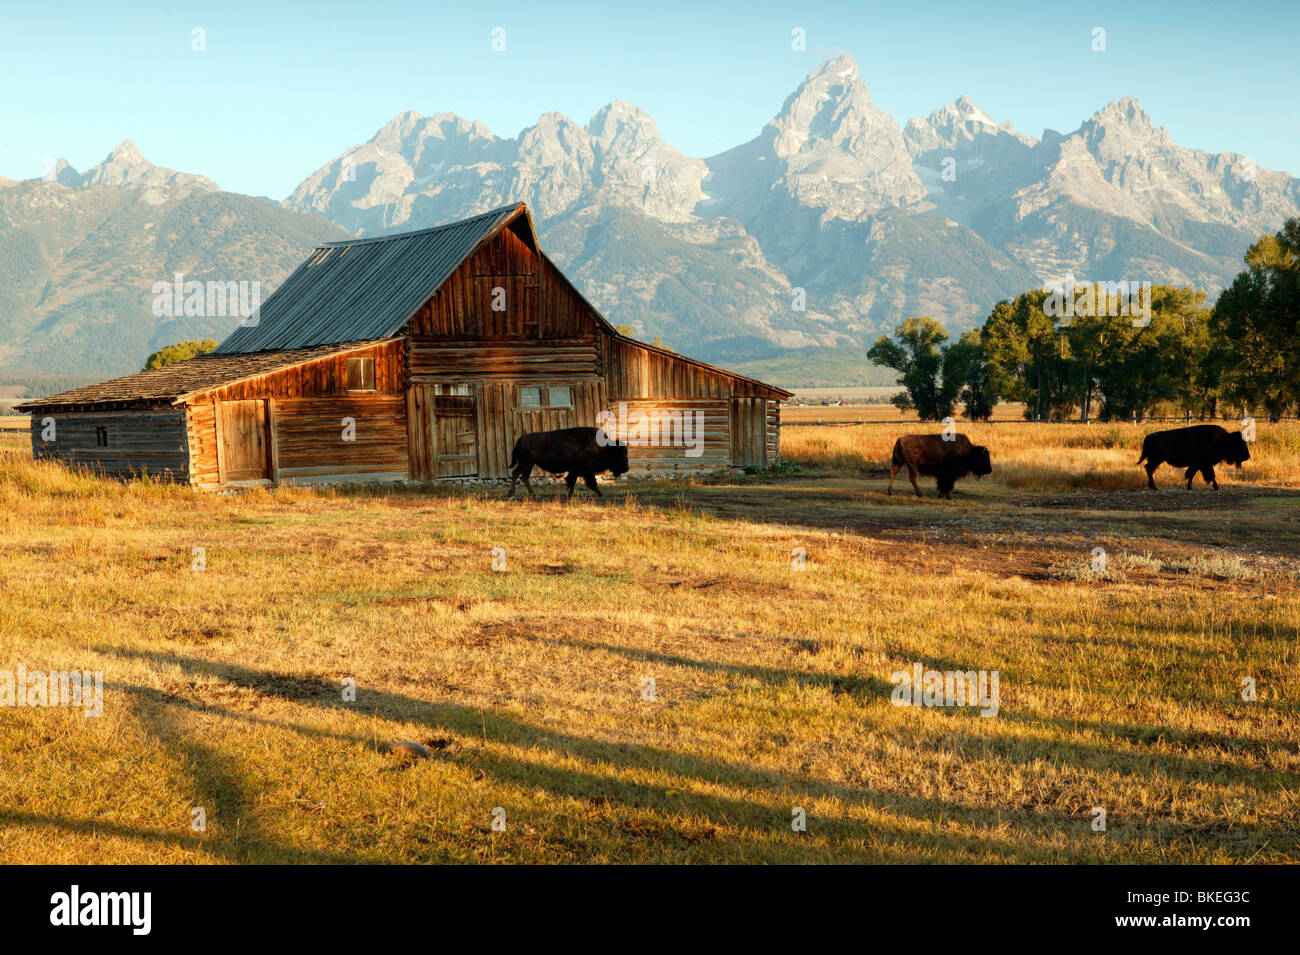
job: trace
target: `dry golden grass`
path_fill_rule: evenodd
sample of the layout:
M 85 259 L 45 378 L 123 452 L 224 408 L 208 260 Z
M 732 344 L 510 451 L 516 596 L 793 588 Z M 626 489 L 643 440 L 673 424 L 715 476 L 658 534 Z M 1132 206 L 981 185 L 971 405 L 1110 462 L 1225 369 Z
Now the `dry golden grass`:
M 1099 427 L 1003 425 L 965 431 L 994 448 L 994 476 L 960 484 L 952 502 L 884 495 L 879 469 L 898 428 L 790 428 L 785 448 L 807 473 L 676 484 L 606 483 L 606 500 L 505 502 L 499 489 L 306 490 L 209 495 L 143 482 L 123 486 L 29 461 L 19 441 L 0 438 L 0 669 L 103 669 L 107 704 L 98 720 L 60 709 L 0 709 L 0 862 L 905 862 L 1275 862 L 1300 860 L 1296 560 L 1295 428 L 1261 428 L 1255 458 L 1220 491 L 1142 490 L 1133 431 L 1120 444 Z M 893 707 L 889 675 L 917 661 L 938 669 L 999 670 L 1001 697 L 996 719 L 965 710 Z M 1106 581 L 1053 573 L 1104 545 L 1123 574 Z M 399 738 L 430 744 L 433 756 L 403 769 L 377 746 Z M 1106 807 L 1108 831 L 1091 831 L 1091 807 Z M 1241 677 L 1255 678 L 1259 700 L 1240 700 Z M 808 832 L 790 830 L 793 807 L 807 809 Z M 207 831 L 190 830 L 194 806 L 207 810 Z M 206 548 L 207 570 L 191 570 L 193 547 Z M 791 569 L 792 549 L 807 550 L 807 571 Z M 491 831 L 493 808 L 506 810 L 506 831 Z M 356 679 L 356 702 L 342 701 L 343 679 Z M 495 547 L 504 548 L 506 571 L 491 570 Z M 656 700 L 641 700 L 644 679 L 655 680 Z
M 1181 426 L 1177 424 L 1135 424 L 1017 423 L 959 424 L 957 429 L 975 443 L 989 446 L 994 468 L 993 481 L 1012 489 L 1042 491 L 1138 489 L 1146 486 L 1145 470 L 1137 464 L 1146 433 Z M 785 457 L 815 469 L 846 474 L 865 474 L 889 470 L 893 443 L 901 433 L 939 433 L 941 427 L 933 423 L 908 425 L 880 424 L 792 427 L 782 431 L 782 449 Z M 1229 466 L 1216 469 L 1221 482 L 1239 483 L 1293 487 L 1300 481 L 1300 422 L 1269 423 L 1257 423 L 1257 440 L 1251 447 L 1252 459 L 1240 472 Z M 1165 464 L 1156 474 L 1157 486 L 1174 487 L 1182 480 L 1182 471 Z M 1239 430 L 1230 422 L 1225 423 L 1229 430 Z
M 884 423 L 911 422 L 923 427 L 932 427 L 932 425 L 921 425 L 914 410 L 903 412 L 893 405 L 884 403 L 830 406 L 816 405 L 790 405 L 783 407 L 781 415 L 784 422 L 811 423 L 836 423 L 855 422 Z M 998 405 L 994 415 L 995 419 L 1013 419 L 1017 422 L 1023 418 L 1024 406 L 1018 403 Z

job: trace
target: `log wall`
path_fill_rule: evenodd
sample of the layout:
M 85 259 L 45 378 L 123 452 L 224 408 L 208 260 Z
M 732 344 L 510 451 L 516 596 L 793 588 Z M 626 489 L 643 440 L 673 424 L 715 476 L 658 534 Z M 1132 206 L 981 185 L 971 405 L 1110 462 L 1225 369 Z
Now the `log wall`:
M 684 398 L 661 398 L 611 401 L 608 406 L 609 417 L 604 420 L 605 431 L 613 437 L 628 442 L 628 456 L 631 474 L 642 476 L 671 476 L 714 472 L 729 467 L 732 459 L 730 410 L 728 399 Z
M 773 399 L 766 399 L 766 406 L 767 412 L 766 420 L 767 463 L 769 467 L 777 463 L 780 459 L 780 401 Z
M 273 399 L 275 467 L 274 480 L 292 483 L 393 481 L 408 479 L 408 443 L 405 398 L 398 396 L 357 396 L 327 399 Z M 352 427 L 346 428 L 343 419 L 350 419 Z
M 31 438 L 34 458 L 58 460 L 72 467 L 84 467 L 97 473 L 119 478 L 130 478 L 145 473 L 166 480 L 188 482 L 189 456 L 184 410 L 174 408 L 109 411 L 67 412 L 55 411 L 33 415 L 31 421 Z M 47 418 L 53 419 L 55 441 L 43 441 Z M 107 446 L 99 446 L 99 428 L 105 429 Z

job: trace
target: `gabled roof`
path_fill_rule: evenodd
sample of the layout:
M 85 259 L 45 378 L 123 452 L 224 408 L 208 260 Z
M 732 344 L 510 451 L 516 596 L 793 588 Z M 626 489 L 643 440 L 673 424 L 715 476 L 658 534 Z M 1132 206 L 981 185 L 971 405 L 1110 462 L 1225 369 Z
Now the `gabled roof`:
M 223 355 L 258 352 L 391 337 L 419 310 L 477 247 L 521 215 L 533 248 L 537 248 L 530 214 L 521 202 L 439 227 L 392 235 L 329 243 L 318 247 L 260 307 L 256 326 L 240 326 L 218 346 L 214 354 Z
M 269 351 L 250 355 L 218 355 L 213 353 L 158 368 L 152 369 L 56 395 L 27 401 L 16 406 L 16 410 L 34 411 L 57 407 L 87 406 L 100 407 L 174 404 L 207 390 L 265 374 L 295 365 L 375 345 L 381 341 L 359 341 L 301 349 Z

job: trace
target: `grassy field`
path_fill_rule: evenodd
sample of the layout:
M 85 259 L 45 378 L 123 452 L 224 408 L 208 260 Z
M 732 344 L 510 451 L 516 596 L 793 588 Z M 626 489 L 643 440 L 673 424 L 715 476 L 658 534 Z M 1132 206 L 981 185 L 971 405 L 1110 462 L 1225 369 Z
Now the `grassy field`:
M 542 502 L 504 501 L 501 489 L 306 490 L 205 495 L 145 482 L 122 486 L 28 461 L 25 434 L 0 434 L 0 669 L 102 669 L 104 715 L 90 719 L 71 709 L 0 708 L 0 862 L 1300 862 L 1300 692 L 1297 688 L 1300 427 L 1262 424 L 1246 469 L 1220 471 L 1222 490 L 1183 491 L 1167 467 L 1150 493 L 1136 461 L 1144 427 L 1012 424 L 962 428 L 993 451 L 994 475 L 959 484 L 951 502 L 883 491 L 895 425 L 789 428 L 783 472 L 704 482 L 605 484 L 606 498 L 563 505 L 559 486 L 545 488 Z M 990 670 L 1000 674 L 998 714 L 987 718 L 968 708 L 893 706 L 891 674 L 919 663 L 938 670 Z M 380 749 L 392 739 L 425 743 L 433 756 L 405 765 Z M 1096 546 L 1109 554 L 1105 571 L 1090 569 Z M 791 830 L 795 807 L 806 811 L 806 832 Z M 1254 678 L 1258 699 L 1242 700 L 1244 677 Z M 1106 831 L 1093 831 L 1094 807 L 1105 808 Z M 206 830 L 191 828 L 196 806 L 206 811 Z
M 834 424 L 853 423 L 889 423 L 908 422 L 920 425 L 915 410 L 903 412 L 889 403 L 851 404 L 835 406 L 811 405 L 790 405 L 782 408 L 782 421 L 801 424 L 818 423 Z M 1001 423 L 1004 419 L 1019 424 L 1023 419 L 1024 405 L 1019 403 L 1001 403 L 995 408 L 994 418 Z M 916 430 L 937 430 L 938 426 L 931 424 Z M 0 419 L 0 428 L 4 420 Z M 959 417 L 959 424 L 964 423 Z

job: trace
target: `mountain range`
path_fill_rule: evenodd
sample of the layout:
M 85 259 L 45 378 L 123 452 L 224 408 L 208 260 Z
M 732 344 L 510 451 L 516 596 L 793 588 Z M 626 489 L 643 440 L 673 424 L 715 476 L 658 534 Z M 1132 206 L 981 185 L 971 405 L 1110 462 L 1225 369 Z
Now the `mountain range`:
M 259 279 L 265 296 L 318 241 L 422 228 L 522 200 L 534 213 L 543 247 L 610 320 L 692 355 L 757 375 L 777 370 L 786 384 L 867 382 L 865 347 L 910 315 L 930 314 L 954 332 L 979 324 L 996 302 L 1054 279 L 1138 280 L 1194 286 L 1215 295 L 1239 271 L 1246 246 L 1300 212 L 1300 181 L 1233 153 L 1210 154 L 1178 145 L 1130 97 L 1109 103 L 1069 134 L 1048 130 L 1036 139 L 990 117 L 966 96 L 904 126 L 874 105 L 852 58 L 839 57 L 812 71 L 752 140 L 708 159 L 686 156 L 663 139 L 653 119 L 632 103 L 613 101 L 583 125 L 559 113 L 547 113 L 513 139 L 452 113 L 397 115 L 373 136 L 315 170 L 281 203 L 222 192 L 210 179 L 151 166 L 129 142 L 83 175 L 61 162 L 42 180 L 0 180 L 0 263 L 9 280 L 0 291 L 0 369 L 132 371 L 148 351 L 177 339 L 224 334 L 238 319 L 157 319 L 147 307 L 153 282 L 172 278 Z

